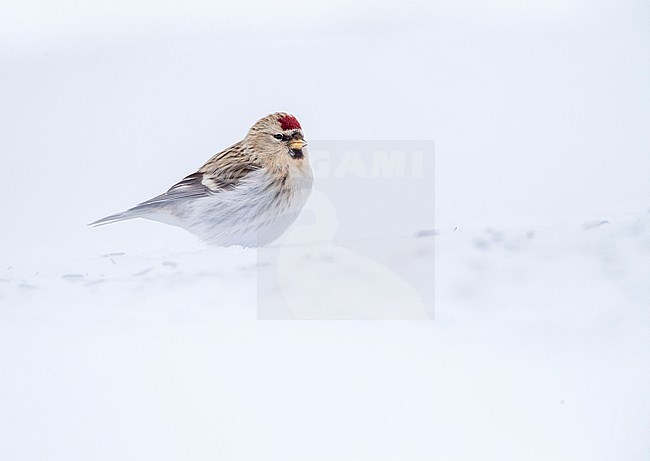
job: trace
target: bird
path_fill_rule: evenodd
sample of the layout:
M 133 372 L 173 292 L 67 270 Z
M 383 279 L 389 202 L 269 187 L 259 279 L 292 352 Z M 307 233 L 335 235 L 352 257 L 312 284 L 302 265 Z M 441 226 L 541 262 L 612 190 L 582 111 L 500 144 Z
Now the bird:
M 177 226 L 190 232 L 209 244 L 219 246 L 263 247 L 277 240 L 296 219 L 310 196 L 313 186 L 313 175 L 306 148 L 307 144 L 301 125 L 295 116 L 285 112 L 276 112 L 260 119 L 251 127 L 243 139 L 213 156 L 199 169 L 172 186 L 167 192 L 145 201 L 123 212 L 107 216 L 88 225 L 97 226 L 137 218 L 142 218 Z

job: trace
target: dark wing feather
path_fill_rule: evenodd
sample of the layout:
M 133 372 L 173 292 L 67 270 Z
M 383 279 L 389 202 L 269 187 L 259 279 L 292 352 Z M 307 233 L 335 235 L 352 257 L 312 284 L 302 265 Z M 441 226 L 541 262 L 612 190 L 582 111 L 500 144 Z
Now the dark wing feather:
M 178 200 L 182 200 L 192 198 L 206 197 L 216 192 L 203 184 L 204 173 L 197 172 L 187 176 L 181 181 L 174 185 L 166 192 L 160 195 L 139 204 L 135 208 L 150 206 L 161 205 Z

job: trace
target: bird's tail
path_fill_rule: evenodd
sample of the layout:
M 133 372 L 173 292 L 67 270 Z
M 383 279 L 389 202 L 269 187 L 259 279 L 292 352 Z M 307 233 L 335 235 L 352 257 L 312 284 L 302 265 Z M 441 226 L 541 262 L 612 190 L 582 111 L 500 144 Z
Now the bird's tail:
M 135 207 L 125 211 L 107 216 L 103 218 L 88 224 L 90 226 L 96 227 L 112 223 L 127 220 L 145 216 L 141 209 L 137 209 L 140 207 Z

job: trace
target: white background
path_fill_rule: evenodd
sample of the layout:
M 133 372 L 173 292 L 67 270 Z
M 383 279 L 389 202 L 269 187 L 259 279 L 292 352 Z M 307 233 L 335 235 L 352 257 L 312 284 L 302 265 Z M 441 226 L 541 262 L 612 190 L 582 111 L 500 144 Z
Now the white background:
M 650 246 L 649 242 L 650 10 L 647 2 L 321 2 L 36 2 L 4 0 L 0 5 L 0 379 L 0 458 L 9 460 L 164 459 L 616 459 L 635 460 L 648 458 Z M 84 224 L 156 195 L 198 167 L 212 154 L 241 138 L 256 119 L 278 110 L 295 113 L 311 139 L 435 139 L 437 156 L 436 193 L 437 228 L 436 321 L 258 321 L 255 317 L 255 252 L 241 249 L 206 249 L 181 230 L 141 220 L 92 230 Z

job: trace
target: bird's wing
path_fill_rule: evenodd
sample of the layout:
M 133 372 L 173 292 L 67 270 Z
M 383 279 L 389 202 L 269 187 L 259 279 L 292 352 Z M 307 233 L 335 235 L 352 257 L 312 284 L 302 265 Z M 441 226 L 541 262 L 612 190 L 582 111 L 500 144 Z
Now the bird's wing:
M 252 159 L 248 153 L 242 147 L 240 143 L 238 143 L 212 157 L 209 161 L 195 173 L 189 175 L 173 186 L 165 193 L 141 203 L 135 208 L 164 205 L 171 202 L 181 200 L 205 197 L 224 191 L 233 189 L 250 173 L 260 168 L 259 164 Z
M 197 172 L 187 176 L 182 180 L 171 187 L 167 192 L 140 203 L 135 208 L 159 205 L 163 205 L 174 201 L 195 198 L 205 197 L 217 192 L 204 184 L 204 173 Z
M 243 147 L 241 143 L 238 143 L 215 155 L 202 167 L 196 172 L 187 176 L 182 180 L 174 185 L 166 192 L 143 202 L 124 212 L 115 214 L 94 222 L 90 225 L 99 225 L 139 217 L 145 217 L 154 210 L 188 199 L 196 199 L 217 194 L 223 191 L 232 190 L 252 172 L 257 170 L 261 167 Z

